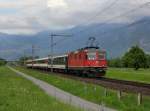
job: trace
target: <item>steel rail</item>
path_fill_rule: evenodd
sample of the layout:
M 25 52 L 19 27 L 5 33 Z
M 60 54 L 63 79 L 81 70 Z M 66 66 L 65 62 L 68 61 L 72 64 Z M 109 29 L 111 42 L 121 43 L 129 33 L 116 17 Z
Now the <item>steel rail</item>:
M 76 80 L 83 82 L 97 85 L 101 86 L 105 88 L 119 91 L 129 93 L 139 93 L 137 94 L 141 93 L 139 94 L 150 96 L 150 84 L 148 83 L 136 82 L 132 81 L 122 80 L 107 78 L 103 77 L 99 78 L 94 78 L 82 77 L 76 76 L 72 74 L 60 73 L 56 72 L 58 73 L 53 72 L 53 74 L 56 74 L 63 77 Z M 44 72 L 48 72 L 49 71 L 44 71 Z M 41 71 L 43 72 L 43 70 L 39 70 Z

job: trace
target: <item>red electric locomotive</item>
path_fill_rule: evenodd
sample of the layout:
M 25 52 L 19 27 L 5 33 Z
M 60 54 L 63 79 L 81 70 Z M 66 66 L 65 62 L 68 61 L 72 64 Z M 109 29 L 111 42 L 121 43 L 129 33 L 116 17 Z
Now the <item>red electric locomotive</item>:
M 53 69 L 53 71 L 58 72 L 64 72 L 70 74 L 70 73 L 75 74 L 87 76 L 98 77 L 104 76 L 107 68 L 106 52 L 102 50 L 99 49 L 99 47 L 95 46 L 94 45 L 95 38 L 91 38 L 88 40 L 92 41 L 90 45 L 90 47 L 86 47 L 69 53 L 64 55 L 59 55 L 51 57 L 42 58 L 38 59 L 30 60 L 26 62 L 26 66 L 28 67 L 44 69 L 50 70 L 48 69 Z
M 58 72 L 65 72 L 71 74 L 69 73 L 75 74 L 94 77 L 100 77 L 105 75 L 105 72 L 107 68 L 106 53 L 105 51 L 100 51 L 98 47 L 88 47 L 63 55 L 53 56 L 53 59 L 48 57 L 44 58 L 36 59 L 32 60 L 28 60 L 26 63 L 26 66 L 31 68 L 46 69 L 53 69 L 53 71 Z M 53 64 L 51 64 L 51 60 L 53 60 Z
M 68 70 L 72 70 L 77 72 L 79 74 L 84 74 L 97 77 L 100 77 L 105 75 L 106 67 L 107 69 L 106 53 L 105 51 L 100 51 L 99 47 L 87 47 L 82 49 L 81 49 L 77 51 L 69 53 L 68 56 Z

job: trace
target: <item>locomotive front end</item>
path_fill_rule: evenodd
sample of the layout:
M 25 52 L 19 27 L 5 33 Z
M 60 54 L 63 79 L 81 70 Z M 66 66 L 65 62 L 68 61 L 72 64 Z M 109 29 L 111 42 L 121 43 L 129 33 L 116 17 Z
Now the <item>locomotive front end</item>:
M 91 48 L 87 48 L 86 53 L 87 51 L 87 55 L 86 66 L 87 66 L 89 70 L 88 69 L 89 73 L 94 74 L 94 76 L 99 77 L 104 76 L 107 68 L 106 52 L 107 51 L 102 51 L 98 49 L 100 48 L 96 47 L 89 47 Z

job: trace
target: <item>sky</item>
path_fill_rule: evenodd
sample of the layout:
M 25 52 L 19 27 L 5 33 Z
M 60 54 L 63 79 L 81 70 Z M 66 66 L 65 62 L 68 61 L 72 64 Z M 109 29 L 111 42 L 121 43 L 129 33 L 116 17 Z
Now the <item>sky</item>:
M 103 23 L 114 16 L 120 15 L 121 14 L 134 8 L 138 7 L 142 4 L 143 4 L 150 1 L 148 0 L 0 0 L 0 32 L 2 33 L 15 34 L 35 34 L 42 31 L 47 30 L 59 30 L 71 28 L 82 25 L 89 25 L 95 23 Z M 125 23 L 134 21 L 134 20 L 144 16 L 150 16 L 150 11 L 149 13 L 150 5 L 147 6 L 135 12 L 128 15 L 111 21 L 111 22 L 116 23 Z

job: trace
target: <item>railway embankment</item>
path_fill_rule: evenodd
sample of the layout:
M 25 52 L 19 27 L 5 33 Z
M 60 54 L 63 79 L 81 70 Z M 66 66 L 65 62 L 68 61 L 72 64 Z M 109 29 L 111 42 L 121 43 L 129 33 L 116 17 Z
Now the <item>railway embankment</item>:
M 59 89 L 55 87 L 54 86 L 47 83 L 41 80 L 35 78 L 19 71 L 14 69 L 10 67 L 9 67 L 10 69 L 19 75 L 20 75 L 27 79 L 31 81 L 42 89 L 49 95 L 55 97 L 55 99 L 61 100 L 63 102 L 73 105 L 77 107 L 79 107 L 85 110 L 86 111 L 116 111 L 116 110 L 105 107 L 104 106 L 99 104 L 95 104 L 93 103 L 80 98 L 69 93 Z
M 91 83 L 83 82 L 76 80 L 71 79 L 63 77 L 59 75 L 54 74 L 47 72 L 42 72 L 30 69 L 20 68 L 21 67 L 16 67 L 16 69 L 28 74 L 34 77 L 44 81 L 57 87 L 76 96 L 78 96 L 86 100 L 93 102 L 97 104 L 102 104 L 105 106 L 120 110 L 125 111 L 129 110 L 140 111 L 149 111 L 150 107 L 150 97 L 148 96 L 143 96 L 142 102 L 143 103 L 138 105 L 137 100 L 139 99 L 140 101 L 140 95 L 137 94 L 127 93 L 122 92 L 120 95 L 120 92 L 111 89 L 107 89 L 107 93 L 105 88 L 98 85 L 95 85 Z M 119 97 L 121 98 L 118 98 Z

